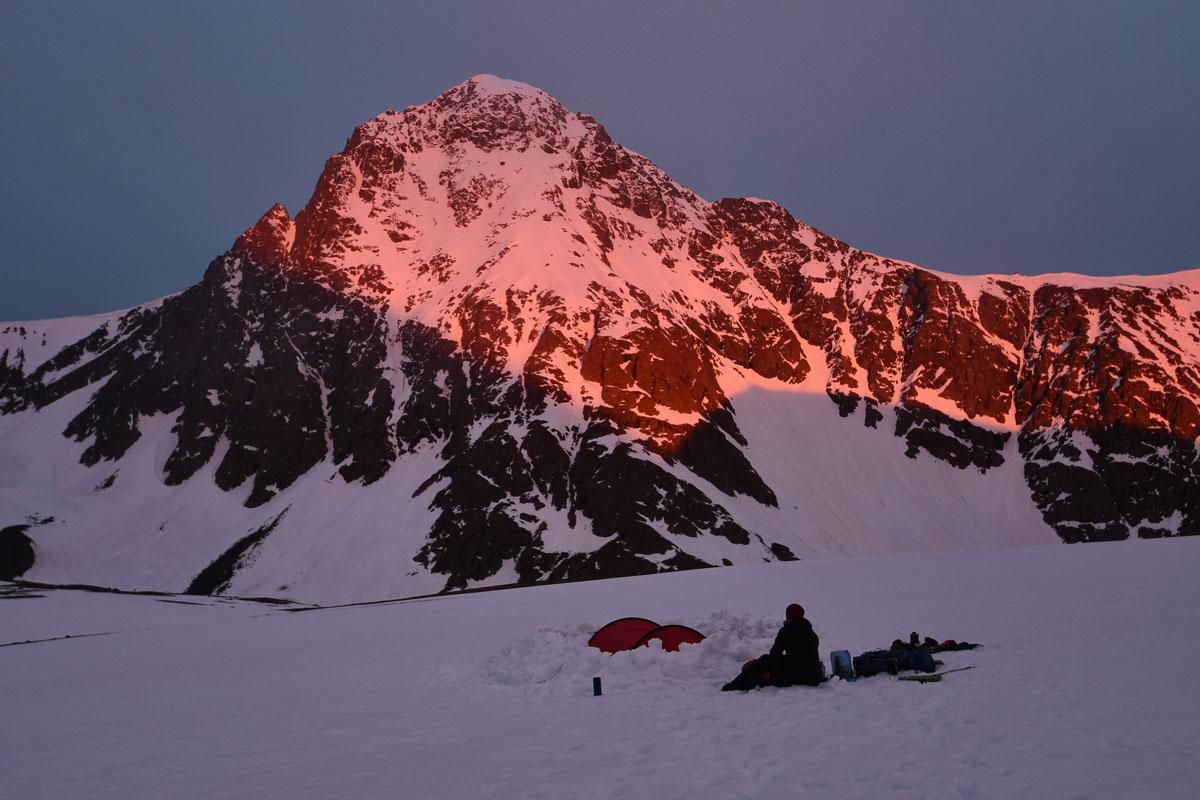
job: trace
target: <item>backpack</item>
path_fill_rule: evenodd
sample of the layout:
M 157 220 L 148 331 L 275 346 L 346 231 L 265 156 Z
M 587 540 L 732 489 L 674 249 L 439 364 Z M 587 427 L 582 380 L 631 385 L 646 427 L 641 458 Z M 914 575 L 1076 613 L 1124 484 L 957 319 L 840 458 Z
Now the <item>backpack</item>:
M 852 662 L 854 672 L 859 677 L 868 677 L 885 672 L 892 675 L 898 674 L 899 666 L 897 660 L 894 656 L 893 651 L 887 650 L 867 651 L 860 655 L 853 657 Z
M 885 672 L 894 675 L 903 670 L 914 670 L 929 673 L 937 671 L 930 648 L 923 646 L 909 646 L 905 645 L 888 650 L 869 651 L 853 658 L 853 667 L 858 676 L 865 677 Z

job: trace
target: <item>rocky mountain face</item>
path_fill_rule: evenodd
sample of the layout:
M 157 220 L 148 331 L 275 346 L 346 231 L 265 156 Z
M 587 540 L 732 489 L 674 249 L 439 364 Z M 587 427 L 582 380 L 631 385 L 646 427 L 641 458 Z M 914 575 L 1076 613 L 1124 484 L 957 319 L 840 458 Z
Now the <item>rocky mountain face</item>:
M 955 505 L 959 520 L 978 512 L 959 484 L 1029 510 L 1024 527 L 1071 542 L 1200 533 L 1200 271 L 1153 277 L 951 276 L 862 252 L 798 221 L 775 203 L 752 199 L 702 200 L 642 157 L 614 143 L 596 121 L 523 84 L 480 75 L 423 104 L 365 122 L 325 165 L 309 203 L 294 216 L 277 204 L 210 265 L 194 287 L 141 308 L 93 319 L 0 324 L 0 441 L 13 456 L 0 470 L 0 526 L 55 519 L 27 531 L 39 558 L 29 576 L 184 589 L 224 557 L 222 580 L 201 582 L 210 591 L 354 598 L 574 579 L 920 546 L 921 517 Z M 920 496 L 867 533 L 832 507 L 869 502 L 905 472 L 921 473 Z M 829 461 L 843 436 L 858 480 L 793 481 L 807 458 Z M 833 445 L 788 453 L 789 435 L 816 424 Z M 327 587 L 360 582 L 365 571 L 387 576 L 360 590 Z M 997 528 L 994 544 L 1027 541 Z M 805 533 L 819 506 L 827 524 Z

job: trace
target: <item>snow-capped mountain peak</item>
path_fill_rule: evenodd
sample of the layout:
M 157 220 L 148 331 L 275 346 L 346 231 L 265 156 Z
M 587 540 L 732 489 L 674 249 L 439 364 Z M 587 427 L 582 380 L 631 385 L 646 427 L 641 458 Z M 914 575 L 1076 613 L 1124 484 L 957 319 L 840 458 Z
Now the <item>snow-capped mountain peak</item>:
M 210 265 L 201 282 L 179 295 L 81 326 L 53 321 L 0 326 L 0 440 L 13 456 L 0 466 L 0 512 L 12 518 L 63 520 L 36 532 L 38 577 L 220 591 L 349 599 L 512 582 L 537 582 L 831 554 L 1183 534 L 1200 532 L 1200 283 L 1195 272 L 1150 278 L 951 276 L 864 252 L 799 222 L 775 202 L 756 199 L 704 200 L 538 88 L 486 75 L 469 79 L 429 102 L 369 119 L 326 163 L 308 203 L 293 217 L 277 204 Z
M 301 265 L 320 265 L 359 286 L 365 299 L 387 303 L 394 313 L 408 313 L 425 298 L 440 298 L 442 285 L 451 292 L 480 281 L 534 291 L 552 286 L 558 295 L 584 301 L 590 284 L 629 269 L 611 260 L 618 243 L 639 240 L 637 272 L 652 244 L 660 259 L 667 249 L 678 252 L 686 241 L 664 242 L 664 231 L 704 219 L 706 205 L 647 161 L 615 144 L 593 119 L 570 113 L 546 93 L 523 84 L 485 76 L 466 81 L 427 104 L 381 115 L 356 129 L 344 151 L 329 160 L 309 204 L 299 213 L 292 259 Z M 488 277 L 473 273 L 485 261 Z

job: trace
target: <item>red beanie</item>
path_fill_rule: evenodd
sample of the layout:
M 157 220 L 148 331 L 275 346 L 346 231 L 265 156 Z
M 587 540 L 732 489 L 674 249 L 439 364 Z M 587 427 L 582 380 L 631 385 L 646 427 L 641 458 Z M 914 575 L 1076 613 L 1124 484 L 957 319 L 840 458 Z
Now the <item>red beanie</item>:
M 786 620 L 796 620 L 803 619 L 805 615 L 805 610 L 800 604 L 793 603 L 788 605 L 786 611 Z

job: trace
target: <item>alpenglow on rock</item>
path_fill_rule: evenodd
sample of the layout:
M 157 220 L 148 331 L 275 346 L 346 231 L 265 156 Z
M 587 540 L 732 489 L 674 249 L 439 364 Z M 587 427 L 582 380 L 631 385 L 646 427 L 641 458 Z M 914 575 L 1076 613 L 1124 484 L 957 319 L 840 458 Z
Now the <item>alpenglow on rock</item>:
M 755 199 L 704 200 L 537 88 L 479 75 L 423 105 L 385 113 L 361 125 L 324 167 L 309 203 L 294 216 L 274 205 L 185 291 L 127 311 L 92 318 L 0 323 L 0 527 L 24 525 L 36 557 L 26 579 L 339 601 L 832 555 L 1200 533 L 1200 270 L 1151 277 L 953 276 L 865 253 L 796 220 L 777 204 Z

